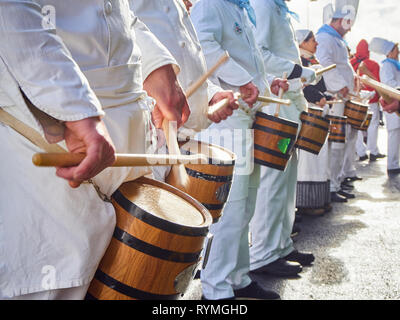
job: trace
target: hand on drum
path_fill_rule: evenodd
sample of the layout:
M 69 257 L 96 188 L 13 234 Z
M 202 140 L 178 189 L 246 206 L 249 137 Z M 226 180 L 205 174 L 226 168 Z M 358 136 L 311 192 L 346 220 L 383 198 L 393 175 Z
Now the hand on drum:
M 103 170 L 113 164 L 115 160 L 115 148 L 104 124 L 97 116 L 77 121 L 65 122 L 65 129 L 64 136 L 67 147 L 70 152 L 77 153 L 85 153 L 86 157 L 78 166 L 68 167 L 58 167 L 56 171 L 57 176 L 68 180 L 71 187 L 75 188 L 79 187 L 82 182 L 95 176 Z
M 384 99 L 382 98 L 381 97 L 380 102 L 382 106 L 383 110 L 389 113 L 398 112 L 400 112 L 400 101 L 396 100 L 394 100 L 390 103 L 386 103 Z
M 254 104 L 257 100 L 259 93 L 259 89 L 251 82 L 249 82 L 249 83 L 240 87 L 240 93 L 243 101 L 247 103 L 250 108 L 252 108 Z
M 343 88 L 339 91 L 339 93 L 343 98 L 346 98 L 348 96 L 349 92 L 349 91 L 348 87 L 345 87 Z
M 284 92 L 288 91 L 289 87 L 288 81 L 285 79 L 275 78 L 277 79 L 274 79 L 270 87 L 270 89 L 273 94 L 277 96 L 279 95 L 280 88 L 282 88 Z
M 233 111 L 239 108 L 238 100 L 235 96 L 232 91 L 220 91 L 222 92 L 217 92 L 213 97 L 209 103 L 210 106 L 214 105 L 220 101 L 226 98 L 229 100 L 227 105 L 224 107 L 208 115 L 208 119 L 213 122 L 218 123 L 223 120 L 227 120 L 226 119 L 233 114 Z
M 176 121 L 178 129 L 186 122 L 190 115 L 190 111 L 186 97 L 177 79 L 174 71 L 171 65 L 166 65 L 155 70 L 144 80 L 143 87 L 147 93 L 156 100 L 156 105 L 152 114 L 153 122 L 156 128 L 161 128 L 164 117 L 170 121 Z

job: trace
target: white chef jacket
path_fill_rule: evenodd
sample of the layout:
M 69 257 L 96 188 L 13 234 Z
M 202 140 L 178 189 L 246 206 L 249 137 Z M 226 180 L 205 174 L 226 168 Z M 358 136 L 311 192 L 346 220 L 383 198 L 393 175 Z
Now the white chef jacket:
M 117 147 L 117 152 L 128 152 L 137 147 L 143 152 L 147 151 L 148 143 L 135 141 L 143 139 L 151 125 L 149 115 L 151 107 L 142 88 L 142 62 L 146 65 L 144 73 L 166 64 L 177 64 L 169 53 L 134 15 L 127 2 L 118 0 L 106 1 L 82 0 L 73 4 L 59 0 L 0 2 L 0 37 L 7 45 L 0 46 L 0 106 L 41 133 L 46 130 L 25 106 L 19 91 L 19 86 L 36 107 L 58 120 L 71 121 L 106 114 L 104 120 Z M 6 126 L 0 125 L 0 144 L 2 151 L 0 206 L 0 295 L 4 297 L 31 293 L 45 290 L 79 286 L 89 283 L 108 244 L 115 224 L 115 216 L 112 204 L 102 202 L 91 185 L 83 185 L 77 189 L 71 189 L 65 180 L 56 177 L 53 168 L 35 168 L 30 161 L 32 154 L 41 150 Z M 123 169 L 101 174 L 94 179 L 107 194 L 111 194 L 124 180 L 136 178 L 147 173 L 147 169 Z M 55 12 L 56 26 L 44 23 L 44 12 Z M 146 55 L 142 56 L 136 40 L 146 51 Z M 63 131 L 59 130 L 58 140 L 63 139 Z
M 381 82 L 391 87 L 396 88 L 400 87 L 400 71 L 396 69 L 396 68 L 391 62 L 385 61 L 382 65 L 380 71 L 380 76 Z M 386 125 L 388 130 L 392 130 L 400 128 L 400 118 L 397 113 L 391 113 L 384 112 L 387 120 L 387 124 Z
M 185 92 L 197 79 L 207 72 L 207 65 L 195 30 L 192 23 L 189 15 L 182 1 L 178 0 L 130 0 L 130 4 L 135 13 L 140 19 L 151 31 L 167 48 L 172 54 L 177 61 L 181 68 L 178 78 L 180 84 Z M 209 106 L 208 104 L 216 92 L 223 90 L 208 80 L 188 99 L 191 112 L 189 119 L 180 130 L 180 135 L 194 136 L 193 134 L 209 126 L 207 114 Z
M 322 66 L 326 67 L 336 63 L 336 68 L 328 72 L 324 73 L 324 78 L 327 89 L 329 92 L 336 93 L 346 86 L 351 92 L 354 91 L 354 78 L 355 74 L 350 62 L 348 55 L 348 51 L 345 42 L 327 33 L 320 33 L 316 35 L 316 39 L 319 45 L 317 47 L 316 56 Z
M 230 2 L 223 0 L 202 0 L 194 5 L 191 11 L 191 17 L 200 41 L 209 67 L 215 64 L 226 49 L 229 53 L 230 59 L 216 71 L 210 80 L 226 89 L 238 92 L 240 87 L 250 82 L 257 86 L 261 94 L 270 95 L 268 80 L 265 71 L 263 62 L 253 34 L 254 30 L 245 10 Z M 223 136 L 224 146 L 237 154 L 238 158 L 236 165 L 234 181 L 229 196 L 230 201 L 246 199 L 248 195 L 252 169 L 253 159 L 248 156 L 253 154 L 253 139 L 247 139 L 249 131 L 253 123 L 252 117 L 239 108 L 231 117 L 217 124 L 213 124 L 209 127 L 209 131 L 201 134 L 200 140 L 207 141 L 205 137 L 209 134 L 213 136 L 213 131 L 226 132 L 232 132 L 230 136 Z M 243 108 L 248 108 L 247 104 L 241 98 L 239 102 Z M 258 185 L 260 176 L 254 177 L 254 185 Z M 252 108 L 256 108 L 261 104 L 257 103 Z M 207 140 L 209 142 L 218 144 L 218 142 Z
M 300 52 L 296 41 L 295 34 L 290 18 L 286 13 L 282 12 L 273 0 L 252 0 L 251 3 L 256 13 L 257 19 L 257 26 L 256 39 L 262 55 L 265 67 L 267 72 L 281 78 L 285 71 L 288 77 L 292 72 L 296 64 L 301 66 Z M 288 81 L 290 86 L 289 91 L 284 94 L 283 98 L 289 99 L 293 102 L 292 106 L 282 106 L 280 114 L 281 116 L 290 120 L 299 122 L 299 113 L 307 108 L 307 104 L 302 91 L 302 84 L 299 78 Z M 264 112 L 275 113 L 275 106 L 274 105 L 264 108 Z

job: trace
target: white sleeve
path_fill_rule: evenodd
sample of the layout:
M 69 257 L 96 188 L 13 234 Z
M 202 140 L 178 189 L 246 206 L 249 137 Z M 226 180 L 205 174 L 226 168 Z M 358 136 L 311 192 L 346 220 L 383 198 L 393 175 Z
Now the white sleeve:
M 318 44 L 317 49 L 316 56 L 322 66 L 326 67 L 337 63 L 335 57 L 335 51 L 334 42 L 325 35 L 320 35 L 322 36 L 317 35 L 317 40 Z M 340 73 L 337 68 L 323 74 L 326 86 L 328 91 L 335 93 L 348 86 L 346 81 Z
M 255 36 L 262 55 L 266 71 L 269 73 L 276 75 L 282 75 L 285 71 L 289 76 L 295 67 L 295 62 L 283 58 L 276 55 L 270 51 L 271 42 L 271 38 L 274 33 L 274 28 L 279 27 L 276 17 L 277 15 L 276 11 L 267 3 L 263 1 L 254 1 L 252 3 L 256 13 L 257 25 Z
M 213 1 L 206 1 L 204 0 L 196 3 L 191 12 L 192 21 L 197 33 L 208 67 L 215 65 L 218 60 L 225 52 L 221 45 L 222 41 L 222 31 L 223 29 L 222 16 L 219 11 L 221 8 Z M 219 79 L 232 86 L 242 86 L 252 81 L 253 77 L 231 57 L 231 58 L 218 69 L 215 74 Z
M 389 63 L 387 62 L 382 64 L 382 66 L 380 70 L 380 78 L 381 82 L 393 88 L 396 88 L 400 86 L 400 84 L 396 79 L 396 74 L 397 70 L 394 69 L 396 68 Z
M 143 22 L 134 15 L 133 11 L 130 11 L 134 17 L 134 29 L 136 36 L 137 43 L 141 50 L 142 54 L 142 69 L 143 79 L 146 79 L 150 73 L 163 66 L 168 65 L 172 65 L 177 75 L 181 69 L 175 59 L 169 51 L 148 28 Z
M 94 116 L 104 115 L 100 103 L 94 93 L 90 88 L 87 80 L 76 63 L 72 58 L 70 53 L 60 38 L 56 34 L 55 29 L 43 28 L 42 23 L 43 19 L 40 6 L 31 1 L 22 1 L 11 0 L 7 1 L 0 1 L 0 38 L 2 42 L 0 49 L 0 57 L 10 73 L 26 96 L 37 108 L 56 119 L 64 121 L 75 121 Z

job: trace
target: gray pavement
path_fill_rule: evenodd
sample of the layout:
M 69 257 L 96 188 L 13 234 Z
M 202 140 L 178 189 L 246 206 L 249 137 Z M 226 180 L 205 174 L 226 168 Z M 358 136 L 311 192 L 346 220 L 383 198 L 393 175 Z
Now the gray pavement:
M 389 180 L 386 171 L 386 159 L 381 159 L 375 162 L 357 162 L 357 174 L 365 179 L 355 182 L 355 190 L 356 198 L 344 204 L 334 204 L 332 211 L 320 217 L 304 217 L 300 225 L 301 231 L 295 239 L 295 247 L 300 250 L 313 252 L 316 258 L 312 267 L 305 267 L 298 278 L 290 279 L 279 278 L 263 275 L 252 275 L 263 287 L 277 291 L 283 300 L 373 300 L 400 299 L 400 175 Z M 199 280 L 193 280 L 186 293 L 181 299 L 194 300 L 199 300 L 201 296 L 201 284 Z M 380 127 L 379 145 L 382 153 L 387 154 L 387 129 Z

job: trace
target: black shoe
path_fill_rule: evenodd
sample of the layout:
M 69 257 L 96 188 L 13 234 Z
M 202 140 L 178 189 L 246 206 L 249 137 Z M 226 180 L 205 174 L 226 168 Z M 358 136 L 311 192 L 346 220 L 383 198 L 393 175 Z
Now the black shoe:
M 346 177 L 345 180 L 346 181 L 348 182 L 359 181 L 363 180 L 363 178 L 356 176 L 352 177 Z
M 369 158 L 367 154 L 366 155 L 359 157 L 359 161 L 364 161 L 368 159 Z
M 340 195 L 348 199 L 354 199 L 355 197 L 355 195 L 347 192 L 343 190 L 339 190 L 341 191 L 336 192 Z
M 384 126 L 384 124 L 385 126 L 384 121 L 380 120 L 379 123 L 380 126 Z
M 280 295 L 274 291 L 268 290 L 263 289 L 258 283 L 253 281 L 249 285 L 244 288 L 236 290 L 234 290 L 235 298 L 237 300 L 278 300 L 280 299 Z
M 398 169 L 388 169 L 387 171 L 388 175 L 395 175 L 400 174 L 400 168 L 396 168 Z
M 284 257 L 285 260 L 290 261 L 297 262 L 301 264 L 303 266 L 309 266 L 315 259 L 314 255 L 312 253 L 306 252 L 300 252 L 296 250 L 293 250 L 290 254 Z
M 277 260 L 265 266 L 264 266 L 252 271 L 252 272 L 257 273 L 264 273 L 278 276 L 289 277 L 296 276 L 302 271 L 302 267 L 299 263 L 295 262 L 287 261 L 281 258 Z
M 342 182 L 341 185 L 341 189 L 344 190 L 353 190 L 354 188 L 354 186 L 349 183 L 351 182 Z
M 301 212 L 300 214 L 300 210 L 296 210 L 298 211 L 295 213 L 295 223 L 299 223 L 301 222 L 303 218 Z
M 379 159 L 381 159 L 386 157 L 387 156 L 379 153 L 375 155 L 374 154 L 370 154 L 370 161 L 375 161 Z
M 329 193 L 331 194 L 331 202 L 334 202 L 343 203 L 347 202 L 347 198 L 344 197 L 339 195 L 337 192 L 333 192 Z

